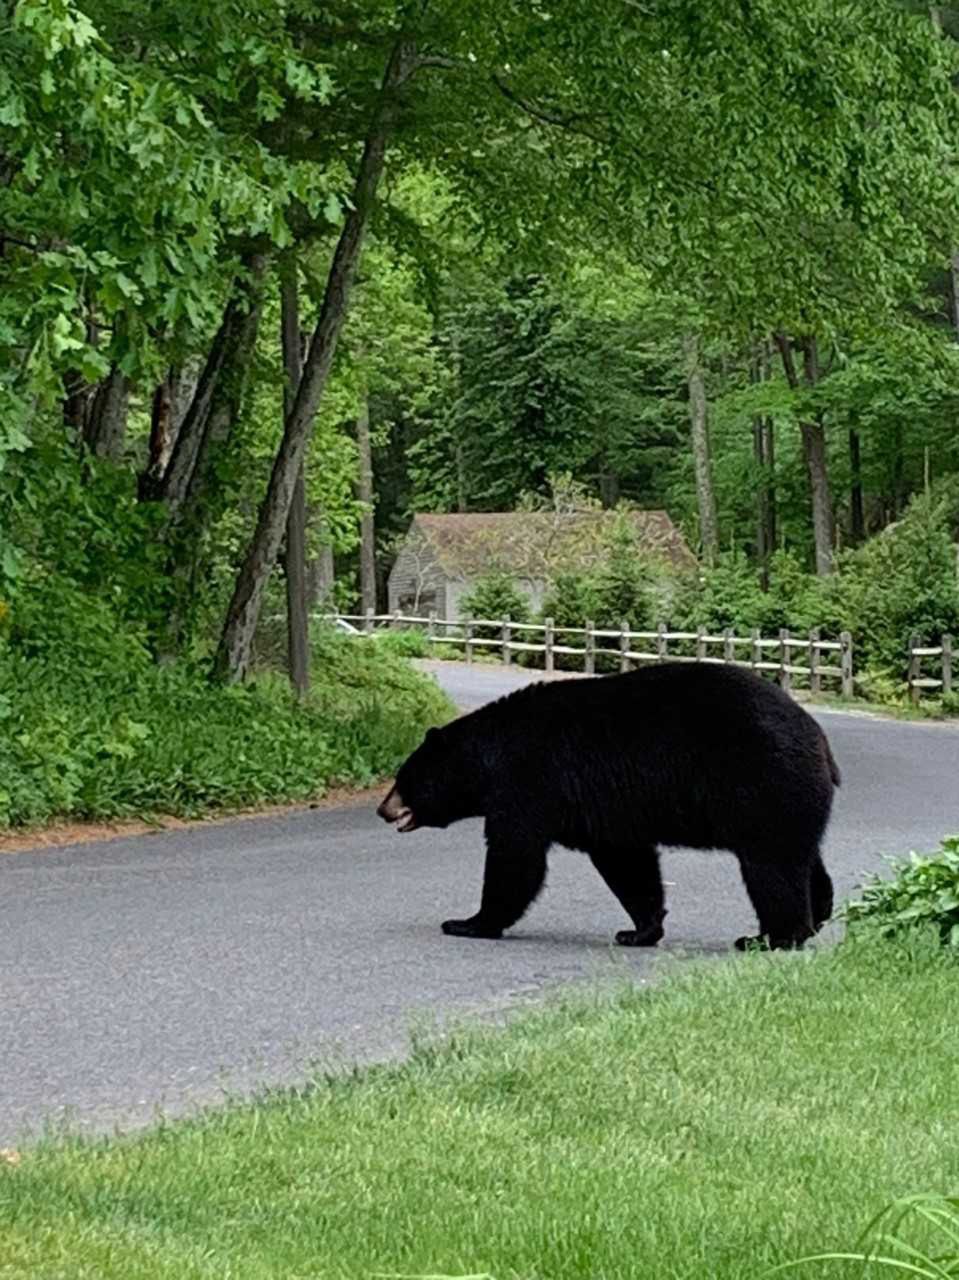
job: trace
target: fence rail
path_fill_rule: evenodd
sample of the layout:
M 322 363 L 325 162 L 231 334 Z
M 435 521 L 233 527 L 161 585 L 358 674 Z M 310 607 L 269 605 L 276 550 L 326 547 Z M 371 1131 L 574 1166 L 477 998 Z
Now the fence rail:
M 507 666 L 515 654 L 542 653 L 547 674 L 556 670 L 556 657 L 582 658 L 582 672 L 595 675 L 597 657 L 616 658 L 620 671 L 627 671 L 637 664 L 669 660 L 734 665 L 774 674 L 783 688 L 790 689 L 794 678 L 806 681 L 814 694 L 822 692 L 825 684 L 836 685 L 843 699 L 854 696 L 853 642 L 849 632 L 842 632 L 838 639 L 822 639 L 818 627 L 801 636 L 782 628 L 776 637 L 763 637 L 757 629 L 748 636 L 738 636 L 730 628 L 717 635 L 701 627 L 695 631 L 669 631 L 664 624 L 653 630 L 632 630 L 625 620 L 618 629 L 598 628 L 588 619 L 582 627 L 556 626 L 549 617 L 541 623 L 520 623 L 507 618 L 446 620 L 435 615 L 380 614 L 368 613 L 327 615 L 354 624 L 369 633 L 381 627 L 423 630 L 431 645 L 453 644 L 462 648 L 467 662 L 472 662 L 478 653 L 496 651 Z M 556 637 L 582 638 L 582 644 L 565 643 Z M 529 638 L 538 633 L 543 638 L 538 643 Z
M 908 681 L 910 697 L 914 705 L 919 705 L 924 691 L 939 691 L 944 696 L 951 695 L 953 690 L 953 640 L 951 635 L 941 635 L 939 646 L 924 645 L 920 635 L 913 635 L 910 642 Z M 939 676 L 933 676 L 928 674 L 930 666 L 939 670 Z

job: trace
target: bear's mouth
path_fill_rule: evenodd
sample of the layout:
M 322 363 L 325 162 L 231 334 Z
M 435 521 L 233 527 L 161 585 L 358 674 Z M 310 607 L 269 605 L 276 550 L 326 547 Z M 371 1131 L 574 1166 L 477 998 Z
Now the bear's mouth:
M 392 825 L 400 832 L 405 833 L 415 830 L 418 824 L 411 808 L 405 804 L 395 786 L 377 809 L 377 813 L 383 820 Z
M 405 807 L 400 813 L 394 824 L 397 831 L 404 833 L 412 831 L 416 829 L 418 824 L 412 811 Z

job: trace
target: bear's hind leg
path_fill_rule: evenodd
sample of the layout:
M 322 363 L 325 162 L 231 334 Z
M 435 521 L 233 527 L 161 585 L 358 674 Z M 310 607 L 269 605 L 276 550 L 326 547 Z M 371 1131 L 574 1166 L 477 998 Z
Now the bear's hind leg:
M 833 910 L 833 883 L 818 853 L 810 868 L 810 888 L 813 926 L 817 933 L 831 917 Z
M 658 852 L 654 845 L 624 850 L 609 848 L 588 851 L 592 863 L 633 921 L 634 929 L 617 931 L 616 942 L 624 946 L 655 946 L 664 936 L 663 922 L 666 915 Z
M 736 949 L 743 950 L 754 944 L 773 949 L 799 949 L 814 932 L 810 888 L 810 858 L 798 858 L 776 863 L 741 856 L 740 861 L 742 875 L 759 923 L 759 937 L 743 937 L 736 940 Z
M 488 818 L 486 824 L 487 851 L 480 910 L 475 916 L 462 920 L 446 920 L 441 927 L 447 935 L 493 939 L 501 938 L 502 932 L 521 918 L 541 890 L 546 877 L 548 841 L 534 834 L 522 831 L 518 824 Z

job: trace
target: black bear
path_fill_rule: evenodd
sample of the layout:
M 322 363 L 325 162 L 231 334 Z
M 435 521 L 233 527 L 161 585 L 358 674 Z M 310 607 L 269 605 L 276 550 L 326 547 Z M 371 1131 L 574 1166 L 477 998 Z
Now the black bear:
M 424 742 L 405 762 L 377 813 L 402 831 L 445 826 L 467 817 L 484 816 L 487 851 L 480 911 L 468 919 L 445 921 L 443 931 L 457 936 L 496 938 L 520 919 L 543 886 L 548 848 L 554 842 L 586 853 L 635 926 L 615 935 L 621 946 L 653 946 L 663 937 L 664 899 L 657 846 L 666 845 L 728 850 L 736 854 L 759 924 L 759 937 L 736 941 L 741 949 L 753 941 L 772 948 L 800 947 L 832 914 L 832 884 L 819 852 L 840 775 L 821 727 L 786 692 L 748 671 L 729 666 L 668 663 L 621 675 L 532 684 L 426 735 Z

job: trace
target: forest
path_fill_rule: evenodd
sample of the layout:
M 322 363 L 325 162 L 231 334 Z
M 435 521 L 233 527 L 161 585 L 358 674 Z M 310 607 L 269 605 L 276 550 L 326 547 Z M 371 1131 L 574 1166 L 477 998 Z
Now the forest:
M 0 12 L 0 721 L 0 823 L 165 810 L 188 812 L 312 794 L 323 780 L 372 780 L 445 711 L 441 698 L 385 650 L 367 653 L 308 624 L 317 609 L 382 606 L 386 574 L 413 513 L 551 508 L 665 509 L 683 530 L 700 568 L 676 595 L 677 624 L 848 628 L 856 637 L 867 693 L 894 695 L 909 635 L 937 636 L 959 627 L 959 183 L 959 12 L 892 0 L 861 6 L 833 0 L 631 0 L 431 3 L 235 0 L 219 5 L 121 0 L 20 0 Z M 618 616 L 649 622 L 644 570 L 611 545 L 604 581 L 620 589 Z M 600 582 L 557 581 L 553 609 L 572 617 Z

